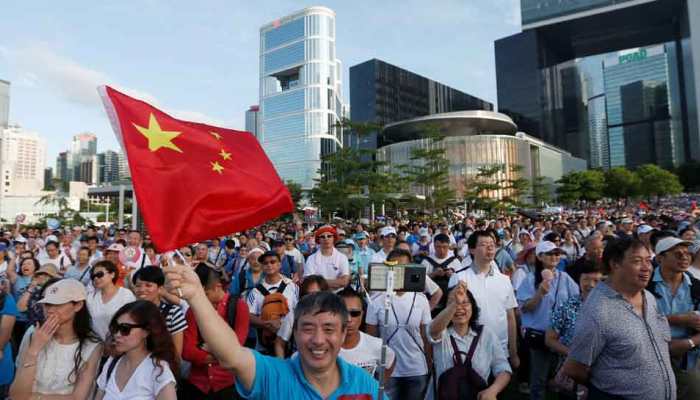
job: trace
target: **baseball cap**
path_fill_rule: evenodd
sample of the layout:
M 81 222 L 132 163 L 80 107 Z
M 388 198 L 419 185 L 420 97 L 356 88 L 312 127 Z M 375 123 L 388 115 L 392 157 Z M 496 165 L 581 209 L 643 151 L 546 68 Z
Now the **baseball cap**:
M 7 245 L 5 243 L 1 242 L 0 243 L 0 251 L 4 252 L 7 251 Z
M 46 243 L 51 242 L 58 242 L 58 240 L 57 236 L 53 235 L 48 235 L 50 236 L 47 236 L 45 241 Z
M 346 235 L 346 232 L 342 229 L 337 229 L 337 235 Z
M 420 228 L 419 231 L 419 236 L 422 237 L 430 237 L 430 234 L 428 229 L 426 228 Z
M 59 277 L 58 270 L 58 269 L 54 264 L 50 263 L 47 263 L 43 265 L 35 272 L 35 275 L 40 274 L 45 274 L 50 276 L 51 277 L 55 278 Z
M 522 249 L 517 255 L 516 262 L 517 264 L 521 265 L 525 263 L 528 255 L 536 249 L 536 245 L 532 243 L 530 243 Z
M 265 251 L 259 247 L 256 247 L 248 251 L 248 257 L 249 257 L 254 254 L 264 254 Z
M 621 224 L 633 224 L 633 220 L 629 218 L 625 218 L 621 220 Z
M 337 238 L 337 232 L 335 228 L 333 226 L 329 225 L 325 225 L 320 227 L 314 232 L 314 236 L 317 238 L 321 235 L 325 233 L 330 233 L 335 237 Z
M 366 232 L 362 231 L 354 234 L 353 237 L 354 240 L 361 240 L 366 239 L 368 238 L 368 234 Z
M 80 281 L 73 279 L 61 279 L 47 288 L 44 294 L 44 298 L 37 302 L 41 304 L 47 304 L 58 305 L 76 301 L 82 301 L 86 299 L 86 290 L 84 285 Z
M 644 225 L 640 225 L 637 229 L 637 235 L 644 234 L 654 231 L 656 229 L 646 224 L 642 224 Z
M 271 243 L 271 247 L 275 247 L 284 246 L 284 241 L 280 240 L 273 240 Z
M 123 245 L 119 243 L 112 243 L 106 250 L 106 251 L 110 251 L 121 252 L 125 249 Z
M 22 236 L 19 236 L 14 239 L 15 244 L 20 243 L 27 243 L 27 239 L 26 238 Z
M 537 256 L 555 251 L 559 251 L 561 254 L 566 253 L 559 247 L 552 242 L 548 241 L 541 241 L 541 242 L 537 244 L 536 249 L 535 251 Z
M 672 237 L 666 237 L 662 239 L 656 244 L 655 251 L 656 254 L 659 255 L 679 245 L 693 246 L 693 242 L 683 240 L 679 238 L 671 236 Z
M 380 236 L 384 237 L 389 235 L 392 234 L 396 235 L 397 233 L 394 227 L 390 226 L 385 226 L 387 227 L 383 227 L 380 231 Z

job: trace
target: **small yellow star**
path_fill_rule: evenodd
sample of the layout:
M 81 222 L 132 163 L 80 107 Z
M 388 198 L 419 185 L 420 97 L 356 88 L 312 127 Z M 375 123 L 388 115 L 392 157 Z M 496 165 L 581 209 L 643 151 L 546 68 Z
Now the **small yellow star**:
M 171 141 L 181 134 L 181 132 L 173 131 L 166 131 L 162 130 L 155 116 L 151 113 L 149 119 L 149 126 L 146 128 L 139 126 L 134 123 L 133 124 L 138 131 L 147 138 L 149 150 L 153 153 L 161 148 L 167 148 L 182 153 L 182 150 L 175 144 Z
M 230 160 L 231 158 L 231 153 L 227 153 L 224 149 L 221 149 L 221 152 L 219 154 L 223 159 L 224 160 Z
M 211 162 L 212 170 L 213 171 L 218 172 L 221 176 L 223 169 L 224 171 L 224 167 L 221 166 L 218 162 L 219 161 L 213 161 L 215 162 Z
M 221 135 L 219 133 L 215 132 L 211 132 L 209 133 L 217 139 L 217 140 L 221 140 Z

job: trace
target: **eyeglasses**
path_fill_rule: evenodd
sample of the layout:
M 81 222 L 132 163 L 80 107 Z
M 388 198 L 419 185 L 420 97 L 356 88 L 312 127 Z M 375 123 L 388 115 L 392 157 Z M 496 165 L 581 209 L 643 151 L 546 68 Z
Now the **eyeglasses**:
M 354 318 L 357 318 L 361 316 L 362 315 L 362 311 L 360 310 L 349 310 L 349 315 Z
M 131 332 L 132 329 L 137 328 L 145 328 L 145 325 L 137 324 L 123 323 L 120 323 L 113 325 L 110 327 L 110 331 L 114 334 L 118 332 L 121 336 L 129 336 Z
M 91 280 L 94 280 L 96 278 L 100 278 L 104 277 L 105 273 L 106 272 L 100 271 L 93 274 L 91 274 Z
M 291 242 L 295 240 L 292 238 L 285 238 L 284 241 L 287 242 Z
M 685 258 L 692 258 L 692 255 L 688 252 L 678 251 L 680 252 L 674 252 L 672 253 L 677 260 L 681 260 Z
M 332 239 L 335 237 L 332 235 L 321 235 L 320 234 L 319 239 Z

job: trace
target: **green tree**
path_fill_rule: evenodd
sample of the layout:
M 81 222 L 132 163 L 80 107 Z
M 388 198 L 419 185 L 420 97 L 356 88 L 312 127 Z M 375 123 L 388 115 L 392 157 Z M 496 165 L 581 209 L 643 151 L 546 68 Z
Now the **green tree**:
M 696 191 L 700 189 L 700 162 L 695 161 L 691 161 L 684 164 L 679 167 L 676 172 L 681 183 L 687 192 L 692 192 Z
M 671 172 L 653 164 L 646 164 L 639 167 L 635 172 L 639 179 L 643 184 L 640 185 L 640 194 L 645 196 L 650 199 L 653 195 L 658 199 L 663 196 L 677 194 L 682 192 L 683 188 L 677 176 Z
M 287 188 L 289 191 L 296 210 L 300 210 L 300 202 L 303 197 L 303 192 L 301 184 L 298 183 L 291 180 L 287 180 L 286 183 Z
M 522 176 L 523 166 L 512 166 L 510 169 L 510 174 L 507 174 L 508 168 L 505 164 L 496 164 L 479 167 L 475 176 L 465 180 L 464 200 L 474 205 L 475 208 L 483 210 L 489 213 L 498 210 L 503 210 L 512 207 L 523 206 L 523 199 L 529 188 L 530 184 L 527 179 Z
M 624 199 L 626 203 L 630 198 L 638 195 L 640 188 L 640 181 L 638 175 L 624 167 L 614 167 L 605 172 L 605 185 L 604 194 L 608 197 L 619 200 Z
M 548 179 L 542 176 L 538 176 L 533 179 L 531 190 L 532 196 L 532 201 L 534 206 L 539 207 L 552 201 L 552 185 Z
M 444 144 L 445 137 L 436 126 L 430 125 L 420 135 L 425 141 L 427 145 L 413 148 L 410 155 L 411 164 L 402 167 L 409 181 L 425 198 L 425 206 L 432 211 L 444 210 L 455 198 L 455 191 L 450 187 L 449 178 L 449 161 L 446 157 L 446 151 Z
M 563 176 L 557 181 L 558 185 L 556 191 L 560 202 L 571 205 L 581 201 L 596 201 L 602 198 L 605 187 L 605 180 L 604 173 L 599 170 L 587 170 L 585 171 L 573 171 Z

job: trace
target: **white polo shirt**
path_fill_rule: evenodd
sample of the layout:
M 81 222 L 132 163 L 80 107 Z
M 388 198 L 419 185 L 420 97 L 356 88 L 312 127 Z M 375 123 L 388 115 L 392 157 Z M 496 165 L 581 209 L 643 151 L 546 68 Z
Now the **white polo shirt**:
M 480 273 L 474 263 L 467 269 L 457 274 L 453 274 L 447 286 L 453 287 L 460 281 L 466 282 L 468 290 L 472 293 L 480 310 L 479 323 L 487 327 L 496 334 L 501 343 L 506 354 L 508 354 L 508 329 L 507 310 L 517 308 L 517 303 L 510 279 L 499 270 L 492 262 L 490 269 L 487 273 Z

